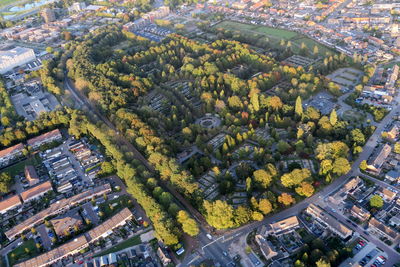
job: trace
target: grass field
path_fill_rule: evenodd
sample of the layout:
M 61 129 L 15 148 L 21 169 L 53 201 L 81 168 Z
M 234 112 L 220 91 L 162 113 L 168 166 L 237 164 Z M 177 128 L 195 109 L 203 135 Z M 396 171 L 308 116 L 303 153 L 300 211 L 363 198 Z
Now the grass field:
M 35 155 L 25 160 L 17 163 L 13 165 L 2 170 L 0 171 L 2 172 L 6 172 L 10 173 L 11 177 L 13 177 L 18 174 L 25 171 L 24 170 L 24 169 L 26 165 L 34 165 L 32 166 L 38 165 L 41 161 L 41 160 L 38 154 Z
M 20 260 L 35 256 L 36 255 L 38 254 L 35 243 L 33 239 L 30 239 L 26 241 L 18 247 L 13 250 L 8 254 L 10 265 L 13 266 L 16 260 Z M 29 251 L 29 254 L 25 251 L 26 247 Z
M 278 45 L 282 39 L 287 41 L 291 40 L 293 52 L 298 52 L 302 43 L 303 43 L 308 47 L 310 51 L 313 51 L 314 45 L 318 46 L 320 55 L 324 55 L 328 52 L 333 53 L 331 49 L 311 39 L 295 32 L 287 30 L 274 28 L 260 25 L 254 25 L 231 21 L 223 21 L 213 26 L 215 28 L 222 28 L 234 31 L 245 33 L 259 34 L 264 35 L 269 38 L 273 45 Z
M 348 110 L 343 113 L 342 118 L 344 120 L 352 122 L 351 121 L 363 122 L 365 120 L 365 116 L 360 112 L 353 110 Z

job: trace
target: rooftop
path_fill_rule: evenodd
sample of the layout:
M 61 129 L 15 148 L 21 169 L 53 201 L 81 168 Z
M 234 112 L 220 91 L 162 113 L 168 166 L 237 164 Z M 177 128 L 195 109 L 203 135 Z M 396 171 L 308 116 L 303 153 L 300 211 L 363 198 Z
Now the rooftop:
M 31 146 L 37 143 L 39 143 L 57 136 L 61 135 L 61 131 L 60 133 L 59 129 L 56 129 L 49 132 L 43 134 L 39 136 L 32 138 L 27 141 L 27 144 Z
M 20 194 L 22 199 L 24 202 L 30 199 L 49 191 L 52 190 L 52 185 L 50 181 L 48 181 L 43 183 L 42 183 L 25 191 Z
M 2 158 L 8 155 L 9 154 L 14 153 L 19 151 L 23 151 L 22 150 L 24 147 L 22 143 L 18 144 L 13 146 L 0 151 L 0 158 Z
M 18 195 L 15 195 L 0 202 L 0 212 L 6 211 L 18 205 L 21 205 L 22 203 Z

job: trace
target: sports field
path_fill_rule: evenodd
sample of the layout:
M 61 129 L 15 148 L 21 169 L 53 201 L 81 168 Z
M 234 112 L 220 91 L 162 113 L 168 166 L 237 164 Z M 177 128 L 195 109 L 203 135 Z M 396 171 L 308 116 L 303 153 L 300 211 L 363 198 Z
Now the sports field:
M 286 41 L 290 40 L 292 44 L 292 49 L 296 52 L 300 49 L 302 42 L 308 47 L 310 51 L 313 51 L 314 46 L 317 45 L 319 49 L 319 54 L 324 55 L 328 52 L 333 53 L 333 51 L 327 47 L 307 37 L 292 31 L 281 29 L 274 28 L 266 26 L 249 24 L 231 21 L 223 21 L 213 26 L 213 28 L 222 28 L 243 33 L 252 34 L 259 34 L 267 36 L 274 45 L 278 45 L 282 39 L 286 40 Z

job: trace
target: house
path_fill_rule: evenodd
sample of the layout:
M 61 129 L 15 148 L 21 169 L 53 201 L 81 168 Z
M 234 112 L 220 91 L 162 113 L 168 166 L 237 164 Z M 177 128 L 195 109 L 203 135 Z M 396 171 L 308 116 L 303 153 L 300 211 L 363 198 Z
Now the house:
M 385 174 L 385 178 L 392 182 L 395 181 L 396 181 L 400 179 L 400 172 L 394 170 L 390 170 L 389 172 Z
M 396 124 L 394 124 L 387 133 L 387 139 L 389 139 L 389 140 L 394 142 L 395 141 L 396 141 L 398 135 L 400 130 L 399 126 Z
M 22 205 L 22 203 L 18 195 L 16 195 L 1 201 L 0 204 L 0 214 L 4 214 L 8 211 L 16 208 Z
M 293 231 L 298 228 L 299 228 L 299 224 L 298 220 L 296 216 L 292 216 L 290 217 L 285 219 L 271 224 L 269 224 L 269 229 L 266 231 L 270 234 L 277 235 L 285 234 Z
M 172 261 L 167 255 L 161 248 L 162 247 L 158 247 L 157 252 L 158 257 L 160 258 L 161 262 L 164 265 L 162 266 L 167 266 L 168 264 L 172 262 Z
M 18 144 L 0 151 L 0 165 L 4 166 L 5 165 L 9 164 L 10 161 L 13 160 L 19 156 L 22 156 L 24 147 L 22 143 L 20 143 L 20 144 Z
M 394 192 L 386 188 L 382 188 L 384 187 L 380 188 L 379 192 L 378 192 L 381 197 L 382 197 L 384 201 L 389 202 L 391 202 L 395 198 L 397 194 Z
M 268 260 L 278 255 L 278 253 L 273 250 L 268 242 L 265 238 L 258 234 L 258 235 L 255 236 L 255 239 L 260 248 L 261 251 L 266 260 Z
M 362 222 L 363 222 L 369 219 L 371 215 L 368 211 L 363 208 L 356 205 L 353 205 L 353 206 L 350 210 L 351 215 L 358 219 Z
M 105 184 L 96 187 L 92 189 L 87 190 L 79 194 L 69 198 L 65 198 L 53 203 L 49 207 L 30 217 L 24 221 L 18 224 L 9 230 L 4 233 L 9 240 L 13 240 L 16 236 L 20 234 L 24 231 L 44 221 L 45 217 L 56 215 L 64 212 L 74 206 L 85 201 L 89 200 L 94 197 L 94 198 L 102 196 L 111 192 L 111 187 L 109 184 Z
M 36 137 L 32 138 L 27 141 L 28 146 L 29 146 L 33 149 L 38 149 L 41 145 L 49 143 L 56 141 L 58 141 L 62 139 L 62 135 L 60 131 L 57 129 L 54 130 L 49 132 L 48 132 Z
M 36 59 L 36 56 L 33 49 L 22 47 L 16 47 L 10 50 L 0 51 L 0 74 L 4 74 L 9 71 L 13 70 L 15 68 L 23 65 L 27 63 Z
M 393 227 L 397 227 L 400 226 L 400 214 L 396 214 L 396 215 L 389 219 L 389 225 Z
M 387 238 L 393 242 L 395 240 L 399 237 L 399 234 L 395 231 L 389 227 L 375 219 L 376 218 L 371 218 L 371 220 L 369 222 L 369 229 L 377 234 L 378 236 Z
M 357 188 L 357 187 L 361 181 L 361 180 L 358 176 L 356 177 L 355 177 L 348 181 L 343 187 L 346 192 L 350 192 L 349 191 L 354 189 Z
M 345 239 L 349 238 L 353 233 L 353 231 L 345 226 L 324 210 L 321 208 L 313 204 L 311 204 L 306 208 L 306 213 L 307 213 L 313 217 L 322 227 L 327 228 L 335 234 L 339 236 L 340 238 Z
M 73 187 L 71 183 L 72 182 L 67 181 L 61 184 L 57 187 L 57 192 L 61 193 L 65 193 L 71 190 Z
M 35 169 L 32 165 L 26 165 L 25 168 L 25 176 L 28 181 L 30 186 L 32 186 L 39 183 L 39 177 Z
M 383 144 L 385 145 L 381 146 L 377 153 L 374 156 L 373 154 L 369 160 L 368 158 L 367 165 L 367 170 L 376 174 L 379 174 L 384 163 L 391 152 L 392 150 L 391 146 L 387 144 Z
M 70 212 L 58 217 L 51 220 L 50 221 L 54 228 L 54 230 L 57 236 L 62 238 L 63 237 L 68 236 L 71 232 L 75 231 L 75 228 L 79 229 L 82 227 L 83 223 L 82 217 L 76 211 L 72 212 Z
M 38 199 L 48 192 L 53 190 L 52 185 L 50 181 L 48 181 L 43 183 L 29 189 L 21 193 L 20 195 L 23 202 L 27 202 Z
M 120 226 L 125 224 L 127 220 L 131 219 L 134 216 L 128 208 L 125 208 L 119 212 L 115 215 L 103 223 L 86 233 L 56 248 L 36 257 L 23 262 L 19 263 L 14 266 L 19 267 L 33 267 L 31 266 L 40 267 L 49 266 L 58 261 L 71 255 L 77 254 L 79 252 L 83 249 L 87 247 L 101 237 L 104 237 L 112 233 L 112 230 Z

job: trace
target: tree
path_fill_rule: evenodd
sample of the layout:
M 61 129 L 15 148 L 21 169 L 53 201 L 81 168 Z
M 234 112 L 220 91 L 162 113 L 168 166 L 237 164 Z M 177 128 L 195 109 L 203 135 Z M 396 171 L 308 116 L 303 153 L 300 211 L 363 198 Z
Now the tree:
M 398 154 L 400 154 L 400 142 L 396 142 L 398 143 L 395 143 L 394 148 L 394 152 Z
M 384 202 L 381 196 L 377 195 L 375 195 L 370 198 L 370 206 L 374 208 L 378 208 L 379 209 L 383 207 L 384 203 Z
M 300 186 L 295 189 L 295 190 L 299 195 L 303 196 L 308 197 L 312 196 L 314 192 L 314 188 L 310 183 L 306 182 L 302 182 Z
M 262 169 L 260 169 L 255 171 L 254 170 L 253 177 L 254 175 L 254 180 L 262 186 L 263 188 L 267 188 L 270 184 L 272 181 L 272 176 L 266 171 Z
M 277 145 L 277 148 L 280 153 L 283 153 L 290 149 L 290 145 L 286 142 L 282 140 L 280 140 Z
M 264 217 L 263 214 L 257 211 L 253 211 L 252 215 L 252 219 L 256 221 L 262 221 Z
M 321 258 L 316 262 L 316 266 L 319 267 L 331 267 L 331 264 L 327 261 L 324 260 L 326 259 Z
M 212 226 L 218 229 L 225 229 L 230 228 L 234 226 L 234 214 L 232 206 L 231 206 L 224 201 L 218 200 L 214 202 L 204 201 L 203 206 L 205 210 L 206 218 L 207 222 Z
M 297 114 L 300 118 L 303 114 L 303 111 L 302 100 L 300 96 L 298 96 L 296 100 L 295 106 L 295 110 L 296 116 Z
M 265 215 L 270 213 L 271 212 L 273 208 L 272 209 L 272 205 L 268 199 L 261 199 L 259 202 L 258 207 L 261 212 Z
M 333 162 L 332 168 L 332 172 L 338 176 L 343 175 L 349 172 L 351 168 L 351 166 L 347 159 L 342 157 L 338 158 Z
M 332 126 L 336 125 L 338 118 L 337 119 L 337 114 L 335 109 L 333 109 L 330 114 L 329 120 Z
M 293 187 L 293 186 L 301 184 L 303 181 L 309 178 L 310 178 L 311 174 L 310 170 L 306 168 L 302 168 L 304 169 L 294 169 L 292 172 L 288 173 L 284 173 L 286 174 L 282 175 L 281 180 L 282 185 L 286 187 Z
M 6 172 L 2 172 L 0 175 L 0 193 L 8 193 L 10 189 L 11 184 L 13 183 L 13 179 L 10 175 L 10 174 Z
M 291 204 L 295 203 L 295 199 L 289 194 L 285 193 L 283 193 L 279 196 L 278 197 L 278 202 L 279 202 L 284 205 L 287 206 L 291 205 Z
M 189 214 L 185 211 L 182 210 L 178 212 L 177 216 L 177 220 L 182 226 L 182 230 L 186 233 L 191 236 L 197 236 L 199 233 L 199 228 L 195 220 L 191 218 L 190 218 Z
M 368 161 L 364 160 L 362 162 L 361 160 L 360 167 L 359 165 L 360 170 L 365 171 L 366 170 L 368 165 L 367 166 L 367 162 Z

